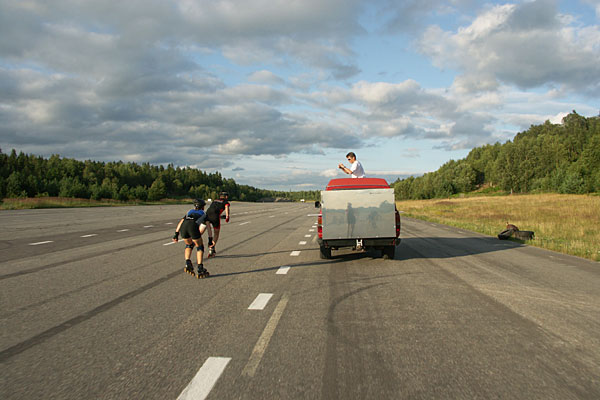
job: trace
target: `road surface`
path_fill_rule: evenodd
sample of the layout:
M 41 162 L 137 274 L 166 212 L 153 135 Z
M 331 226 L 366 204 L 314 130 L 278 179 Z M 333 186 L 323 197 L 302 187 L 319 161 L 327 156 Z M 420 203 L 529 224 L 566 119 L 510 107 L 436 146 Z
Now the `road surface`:
M 394 260 L 384 260 L 376 254 L 334 251 L 332 260 L 319 260 L 314 209 L 302 203 L 250 204 L 233 202 L 231 222 L 223 224 L 217 257 L 204 262 L 212 277 L 200 281 L 184 273 L 183 244 L 170 242 L 176 223 L 189 207 L 176 206 L 0 211 L 1 399 L 275 399 L 346 399 L 457 398 L 600 399 L 600 264 L 437 224 L 403 218 L 401 238 Z

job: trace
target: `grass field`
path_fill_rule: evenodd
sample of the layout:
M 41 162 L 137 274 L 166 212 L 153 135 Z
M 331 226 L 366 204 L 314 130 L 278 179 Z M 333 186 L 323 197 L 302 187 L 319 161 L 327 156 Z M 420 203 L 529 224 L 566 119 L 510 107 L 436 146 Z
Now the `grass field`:
M 520 195 L 485 197 L 477 197 L 406 201 L 397 202 L 398 210 L 404 211 L 404 215 L 415 218 L 449 225 L 493 236 L 505 229 L 507 222 L 515 225 L 521 230 L 535 231 L 535 238 L 523 243 L 593 260 L 600 261 L 600 196 L 548 194 L 536 194 L 534 195 Z

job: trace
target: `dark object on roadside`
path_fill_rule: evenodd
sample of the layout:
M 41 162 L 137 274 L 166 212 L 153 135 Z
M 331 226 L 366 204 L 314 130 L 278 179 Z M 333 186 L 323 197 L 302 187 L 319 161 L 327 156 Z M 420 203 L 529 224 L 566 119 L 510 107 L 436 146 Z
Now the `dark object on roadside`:
M 517 239 L 524 240 L 529 240 L 533 238 L 534 236 L 534 232 L 532 231 L 523 231 L 511 229 L 507 229 L 505 230 L 504 230 L 498 234 L 498 238 L 501 240 L 506 240 L 510 238 L 512 236 Z
M 501 240 L 506 240 L 510 238 L 513 234 L 515 231 L 512 229 L 508 229 L 504 230 L 498 234 L 498 238 Z
M 508 224 L 510 223 L 507 221 L 506 228 L 508 230 L 512 229 L 514 231 L 519 231 L 518 227 L 512 224 Z
M 522 240 L 529 240 L 533 239 L 534 235 L 534 232 L 532 231 L 517 231 L 513 234 L 515 238 Z

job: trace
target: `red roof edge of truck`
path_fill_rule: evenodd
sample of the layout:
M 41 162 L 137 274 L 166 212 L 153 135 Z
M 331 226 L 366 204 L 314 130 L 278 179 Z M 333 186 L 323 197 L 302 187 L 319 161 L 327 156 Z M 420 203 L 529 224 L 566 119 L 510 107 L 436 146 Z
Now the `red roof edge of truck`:
M 327 185 L 326 190 L 338 190 L 361 189 L 390 188 L 389 184 L 387 183 L 385 179 L 379 178 L 339 178 L 330 180 Z

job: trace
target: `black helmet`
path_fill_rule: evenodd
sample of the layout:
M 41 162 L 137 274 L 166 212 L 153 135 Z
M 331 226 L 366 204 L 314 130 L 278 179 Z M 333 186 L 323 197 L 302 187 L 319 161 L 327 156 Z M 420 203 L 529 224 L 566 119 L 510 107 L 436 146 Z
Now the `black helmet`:
M 200 209 L 204 207 L 206 203 L 205 202 L 204 200 L 200 199 L 195 199 L 194 202 L 194 206 L 196 209 Z
M 220 196 L 221 198 L 228 197 L 228 192 L 224 191 L 222 192 L 220 192 Z

